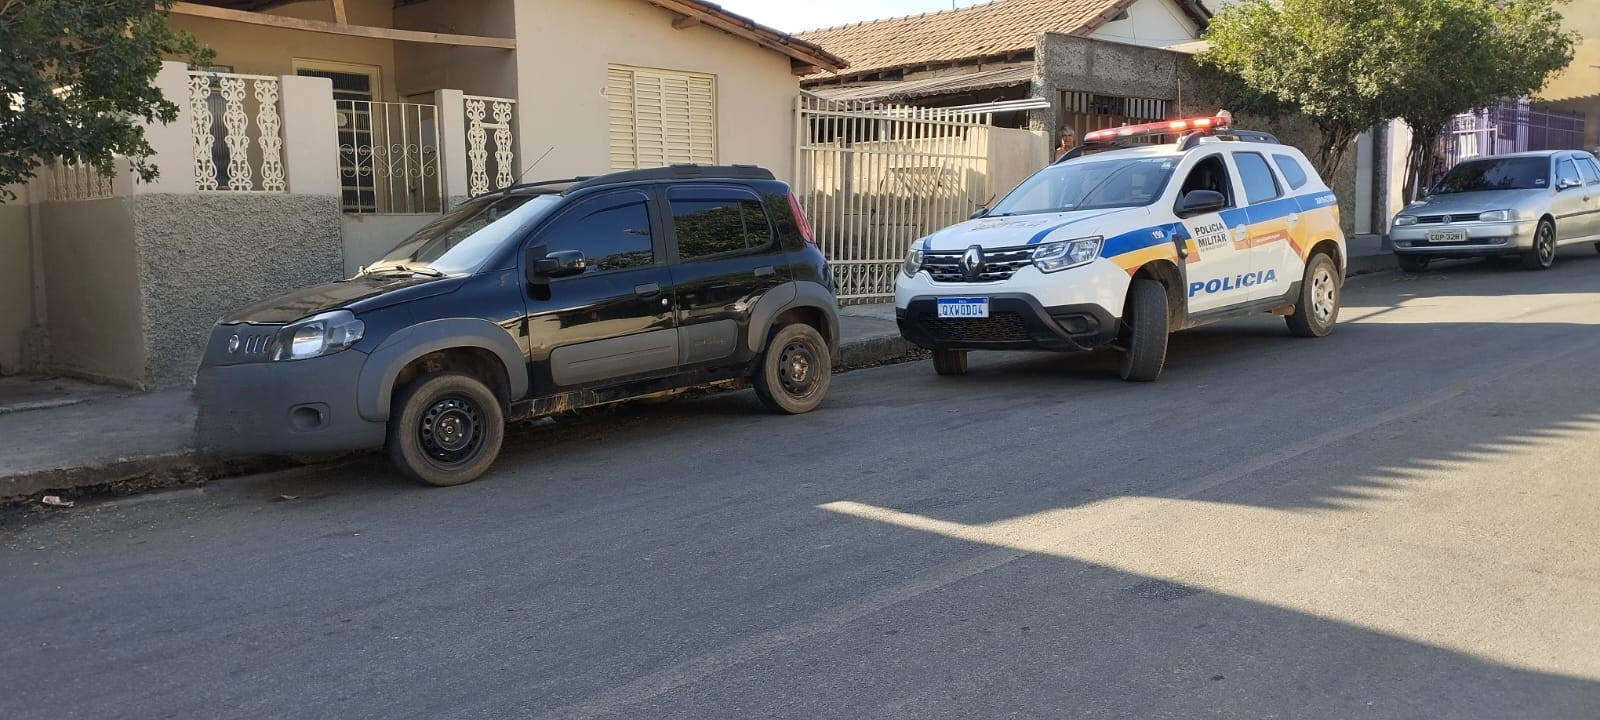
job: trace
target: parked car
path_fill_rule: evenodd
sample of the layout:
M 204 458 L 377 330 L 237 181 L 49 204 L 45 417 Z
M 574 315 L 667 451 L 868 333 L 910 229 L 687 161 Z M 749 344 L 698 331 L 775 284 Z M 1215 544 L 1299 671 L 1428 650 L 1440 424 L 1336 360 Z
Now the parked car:
M 913 243 L 896 286 L 897 319 L 904 338 L 933 352 L 934 369 L 941 375 L 964 374 L 969 349 L 1078 351 L 1109 347 L 1121 352 L 1120 377 L 1138 381 L 1155 380 L 1164 366 L 1169 333 L 1228 318 L 1268 312 L 1284 315 L 1293 335 L 1318 338 L 1331 332 L 1337 320 L 1346 256 L 1335 197 L 1301 152 L 1264 133 L 1224 129 L 1231 119 L 1223 115 L 1097 131 L 1085 135 L 1086 146 L 1030 177 L 989 210 Z M 1176 143 L 1130 145 L 1168 134 L 1181 135 Z
M 1545 151 L 1470 159 L 1455 166 L 1432 188 L 1422 202 L 1407 207 L 1395 216 L 1390 236 L 1401 269 L 1408 272 L 1421 272 L 1433 259 L 1505 256 L 1520 256 L 1524 268 L 1538 270 L 1552 267 L 1558 248 L 1592 241 L 1600 251 L 1600 165 L 1592 154 L 1580 151 Z
M 752 385 L 764 405 L 779 413 L 806 413 L 818 407 L 828 391 L 839 326 L 833 280 L 798 203 L 785 184 L 760 167 L 673 167 L 518 186 L 468 201 L 417 232 L 351 279 L 290 292 L 230 314 L 216 323 L 195 381 L 203 443 L 226 453 L 297 454 L 384 448 L 402 474 L 432 485 L 453 485 L 473 480 L 490 467 L 501 447 L 505 423 L 698 387 Z

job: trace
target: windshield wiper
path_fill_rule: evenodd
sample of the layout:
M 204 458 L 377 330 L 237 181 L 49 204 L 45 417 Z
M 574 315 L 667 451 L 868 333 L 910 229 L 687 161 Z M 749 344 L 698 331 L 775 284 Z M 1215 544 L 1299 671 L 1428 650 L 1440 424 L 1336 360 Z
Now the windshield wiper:
M 446 276 L 443 272 L 431 268 L 419 266 L 409 266 L 403 263 L 376 268 L 370 267 L 362 274 L 377 275 L 381 274 L 390 275 L 402 274 L 407 275 L 420 275 L 437 278 Z

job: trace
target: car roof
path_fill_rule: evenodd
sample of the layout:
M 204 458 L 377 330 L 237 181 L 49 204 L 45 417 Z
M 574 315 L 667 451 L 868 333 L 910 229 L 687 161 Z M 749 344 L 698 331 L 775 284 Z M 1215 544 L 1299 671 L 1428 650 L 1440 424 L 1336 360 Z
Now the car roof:
M 1225 146 L 1231 149 L 1249 149 L 1267 152 L 1284 152 L 1292 147 L 1279 143 L 1271 143 L 1248 140 L 1226 140 L 1215 138 L 1202 138 L 1197 144 L 1187 149 L 1182 149 L 1181 144 L 1176 142 L 1169 142 L 1157 144 L 1110 148 L 1091 154 L 1081 155 L 1061 164 L 1087 159 L 1114 158 L 1179 157 L 1203 150 Z

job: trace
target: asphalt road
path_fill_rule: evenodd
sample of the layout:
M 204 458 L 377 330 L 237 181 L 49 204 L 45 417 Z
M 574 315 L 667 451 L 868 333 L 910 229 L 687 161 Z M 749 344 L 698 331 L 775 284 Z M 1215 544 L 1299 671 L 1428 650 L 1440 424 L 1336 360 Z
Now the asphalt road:
M 970 377 L 939 379 L 924 362 L 842 374 L 822 411 L 798 419 L 764 415 L 749 392 L 678 401 L 569 424 L 518 430 L 494 474 L 473 485 L 444 490 L 405 486 L 372 462 L 228 481 L 190 492 L 3 519 L 0 541 L 0 718 L 1598 718 L 1600 705 L 1600 256 L 1583 247 L 1543 274 L 1479 263 L 1447 265 L 1421 276 L 1360 277 L 1347 286 L 1342 326 L 1326 340 L 1293 340 L 1276 317 L 1231 323 L 1175 337 L 1166 374 L 1153 386 L 1118 382 L 1110 356 L 975 355 Z

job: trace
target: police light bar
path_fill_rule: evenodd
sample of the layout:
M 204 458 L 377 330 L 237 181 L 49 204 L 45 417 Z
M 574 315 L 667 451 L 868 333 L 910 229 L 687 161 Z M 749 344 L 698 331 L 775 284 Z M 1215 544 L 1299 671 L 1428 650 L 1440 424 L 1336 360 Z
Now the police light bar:
M 1214 116 L 1185 119 L 1126 126 L 1089 132 L 1084 137 L 1085 144 L 1106 143 L 1127 138 L 1189 133 L 1195 131 L 1206 131 L 1223 128 L 1231 125 L 1232 115 L 1225 110 Z

